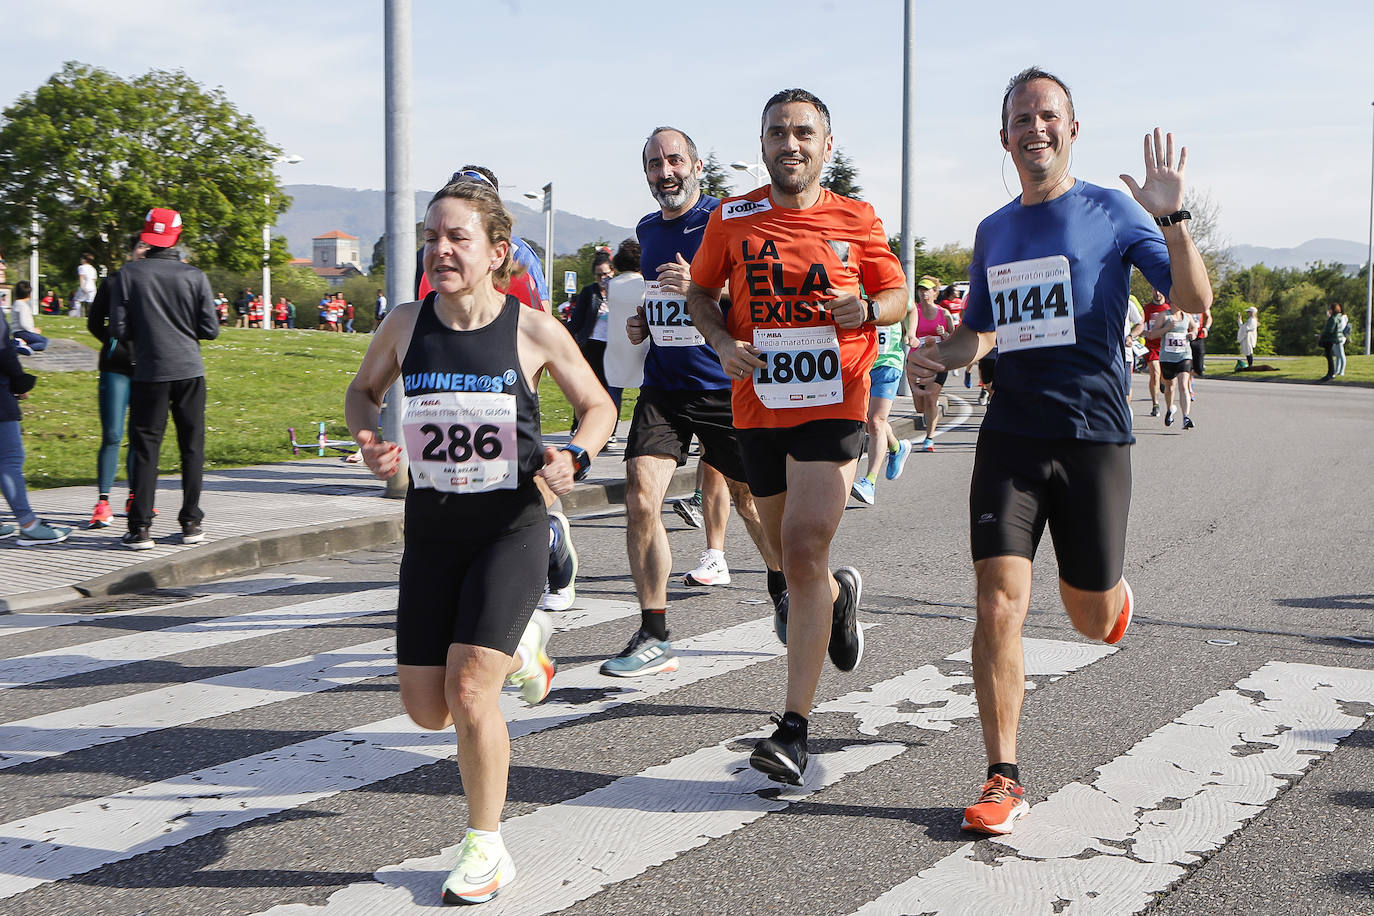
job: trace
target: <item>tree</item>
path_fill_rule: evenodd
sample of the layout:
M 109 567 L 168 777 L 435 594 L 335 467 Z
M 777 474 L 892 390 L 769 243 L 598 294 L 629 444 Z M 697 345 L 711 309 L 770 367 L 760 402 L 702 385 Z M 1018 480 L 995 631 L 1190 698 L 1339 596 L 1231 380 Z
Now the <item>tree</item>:
M 836 148 L 821 180 L 821 185 L 836 194 L 860 200 L 863 188 L 857 184 L 857 169 L 841 148 Z
M 183 214 L 182 242 L 196 264 L 245 271 L 262 268 L 262 229 L 290 206 L 271 168 L 280 150 L 269 144 L 253 119 L 239 112 L 220 89 L 206 90 L 182 72 L 152 71 L 130 80 L 79 62 L 69 62 L 43 85 L 21 97 L 0 115 L 0 225 L 12 250 L 37 211 L 41 247 L 48 259 L 73 277 L 82 252 L 94 253 L 97 264 L 112 269 L 120 265 L 130 234 L 141 229 L 145 213 L 153 206 L 171 207 Z M 273 245 L 272 263 L 285 263 L 285 244 Z
M 701 192 L 706 195 L 722 199 L 731 196 L 733 192 L 733 183 L 725 166 L 719 161 L 713 149 L 704 162 L 703 172 L 700 184 Z
M 943 285 L 967 280 L 969 265 L 972 259 L 972 250 L 952 243 L 947 244 L 933 252 L 925 251 L 925 238 L 917 237 L 914 241 L 914 258 L 915 266 L 913 280 L 925 275 L 929 275 L 939 278 Z M 901 259 L 901 233 L 888 238 L 889 249 Z

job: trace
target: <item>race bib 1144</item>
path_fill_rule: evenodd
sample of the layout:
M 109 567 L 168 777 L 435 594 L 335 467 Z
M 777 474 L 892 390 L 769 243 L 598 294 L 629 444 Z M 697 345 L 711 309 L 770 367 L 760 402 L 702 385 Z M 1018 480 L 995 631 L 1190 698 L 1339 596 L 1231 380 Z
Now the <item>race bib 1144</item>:
M 1007 263 L 989 267 L 986 272 L 996 325 L 996 339 L 999 352 L 1036 348 L 1073 345 L 1076 341 L 1071 275 L 1068 259 L 1061 255 Z
M 761 351 L 759 355 L 768 365 L 754 371 L 753 384 L 756 395 L 764 406 L 773 409 L 805 407 L 842 403 L 843 397 L 839 348 L 835 327 L 829 324 L 813 327 L 787 328 L 755 328 L 753 345 Z
M 517 482 L 516 397 L 509 393 L 441 392 L 405 397 L 402 419 L 403 436 L 415 487 L 454 493 L 474 493 L 500 489 L 515 489 Z
M 703 345 L 705 340 L 692 323 L 684 297 L 673 294 L 664 294 L 658 281 L 646 281 L 643 305 L 650 333 L 655 344 L 662 347 L 680 347 Z

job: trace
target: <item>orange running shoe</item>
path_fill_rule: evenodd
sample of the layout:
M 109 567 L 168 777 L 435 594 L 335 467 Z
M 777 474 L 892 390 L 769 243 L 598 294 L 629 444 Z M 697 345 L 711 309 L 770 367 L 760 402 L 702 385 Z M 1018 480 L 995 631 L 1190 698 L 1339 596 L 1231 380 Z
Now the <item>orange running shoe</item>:
M 1018 782 L 997 773 L 987 780 L 977 803 L 965 809 L 962 829 L 1001 835 L 1009 834 L 1016 819 L 1028 813 L 1030 805 L 1023 799 L 1024 789 Z
M 107 527 L 112 523 L 113 513 L 111 506 L 107 500 L 99 500 L 94 507 L 92 516 L 87 525 L 87 529 L 93 529 Z
M 1125 597 L 1122 608 L 1116 624 L 1103 641 L 1108 644 L 1116 644 L 1122 639 L 1131 621 L 1133 604 L 1133 592 L 1127 581 L 1122 577 L 1121 582 L 1125 592 Z

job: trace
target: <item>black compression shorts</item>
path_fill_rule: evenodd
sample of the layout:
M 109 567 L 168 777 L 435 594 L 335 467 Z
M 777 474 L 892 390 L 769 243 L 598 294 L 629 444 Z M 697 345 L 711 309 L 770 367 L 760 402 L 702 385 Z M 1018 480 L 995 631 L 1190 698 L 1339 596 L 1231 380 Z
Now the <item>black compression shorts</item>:
M 686 463 L 689 445 L 694 434 L 702 444 L 701 460 L 731 480 L 744 482 L 745 470 L 733 421 L 730 390 L 667 390 L 650 386 L 640 388 L 625 450 L 625 460 L 643 456 L 665 456 L 673 458 L 680 468 Z
M 397 619 L 397 661 L 406 665 L 445 666 L 450 644 L 480 645 L 508 654 L 513 653 L 540 599 L 547 577 L 549 557 L 549 526 L 536 492 L 536 505 L 515 515 L 519 526 L 493 525 L 489 520 L 458 511 L 444 512 L 433 491 L 412 490 L 407 498 L 405 546 L 400 568 Z
M 1182 373 L 1192 373 L 1193 369 L 1193 364 L 1191 358 L 1178 361 L 1160 361 L 1161 378 L 1166 381 L 1172 380 Z
M 865 426 L 863 421 L 840 419 L 818 419 L 794 427 L 740 429 L 738 433 L 749 489 L 756 498 L 773 496 L 787 491 L 786 463 L 788 456 L 797 461 L 844 462 L 857 459 L 862 448 Z
M 1033 560 L 1046 523 L 1049 527 L 1062 579 L 1078 590 L 1105 591 L 1115 586 L 1122 574 L 1131 486 L 1130 445 L 1059 439 L 1042 439 L 983 429 L 978 438 L 969 497 L 971 550 L 974 561 L 1001 556 L 1018 556 Z

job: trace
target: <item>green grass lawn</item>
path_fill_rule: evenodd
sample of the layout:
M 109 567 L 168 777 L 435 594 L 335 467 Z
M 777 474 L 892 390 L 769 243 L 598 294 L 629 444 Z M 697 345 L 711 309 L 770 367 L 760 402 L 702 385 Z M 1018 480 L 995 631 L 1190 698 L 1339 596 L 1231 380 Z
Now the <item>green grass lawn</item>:
M 1314 382 L 1326 373 L 1326 361 L 1324 356 L 1276 357 L 1255 356 L 1255 365 L 1272 365 L 1276 371 L 1270 372 L 1235 372 L 1234 368 L 1239 357 L 1232 355 L 1207 353 L 1207 378 L 1243 381 L 1270 382 L 1276 381 L 1291 382 Z M 1327 384 L 1335 386 L 1374 386 L 1374 356 L 1355 355 L 1348 350 L 1346 375 L 1334 379 Z
M 329 438 L 348 439 L 343 413 L 343 397 L 372 336 L 364 334 L 333 334 L 308 330 L 256 330 L 225 328 L 217 340 L 202 344 L 207 378 L 206 468 L 230 468 L 292 459 L 286 428 L 295 427 L 299 442 L 314 441 L 316 424 L 324 420 Z M 93 484 L 100 433 L 97 400 L 97 372 L 63 372 L 34 370 L 40 382 L 22 405 L 27 481 L 32 489 Z M 571 423 L 571 409 L 556 387 L 545 378 L 539 389 L 545 430 L 565 431 Z M 94 344 L 82 320 L 44 316 L 41 323 L 45 335 Z M 176 473 L 179 464 L 171 422 L 159 461 L 162 471 Z M 633 391 L 623 404 L 622 417 L 628 417 L 633 408 Z M 316 456 L 312 448 L 301 457 Z M 118 479 L 124 478 L 122 463 Z

